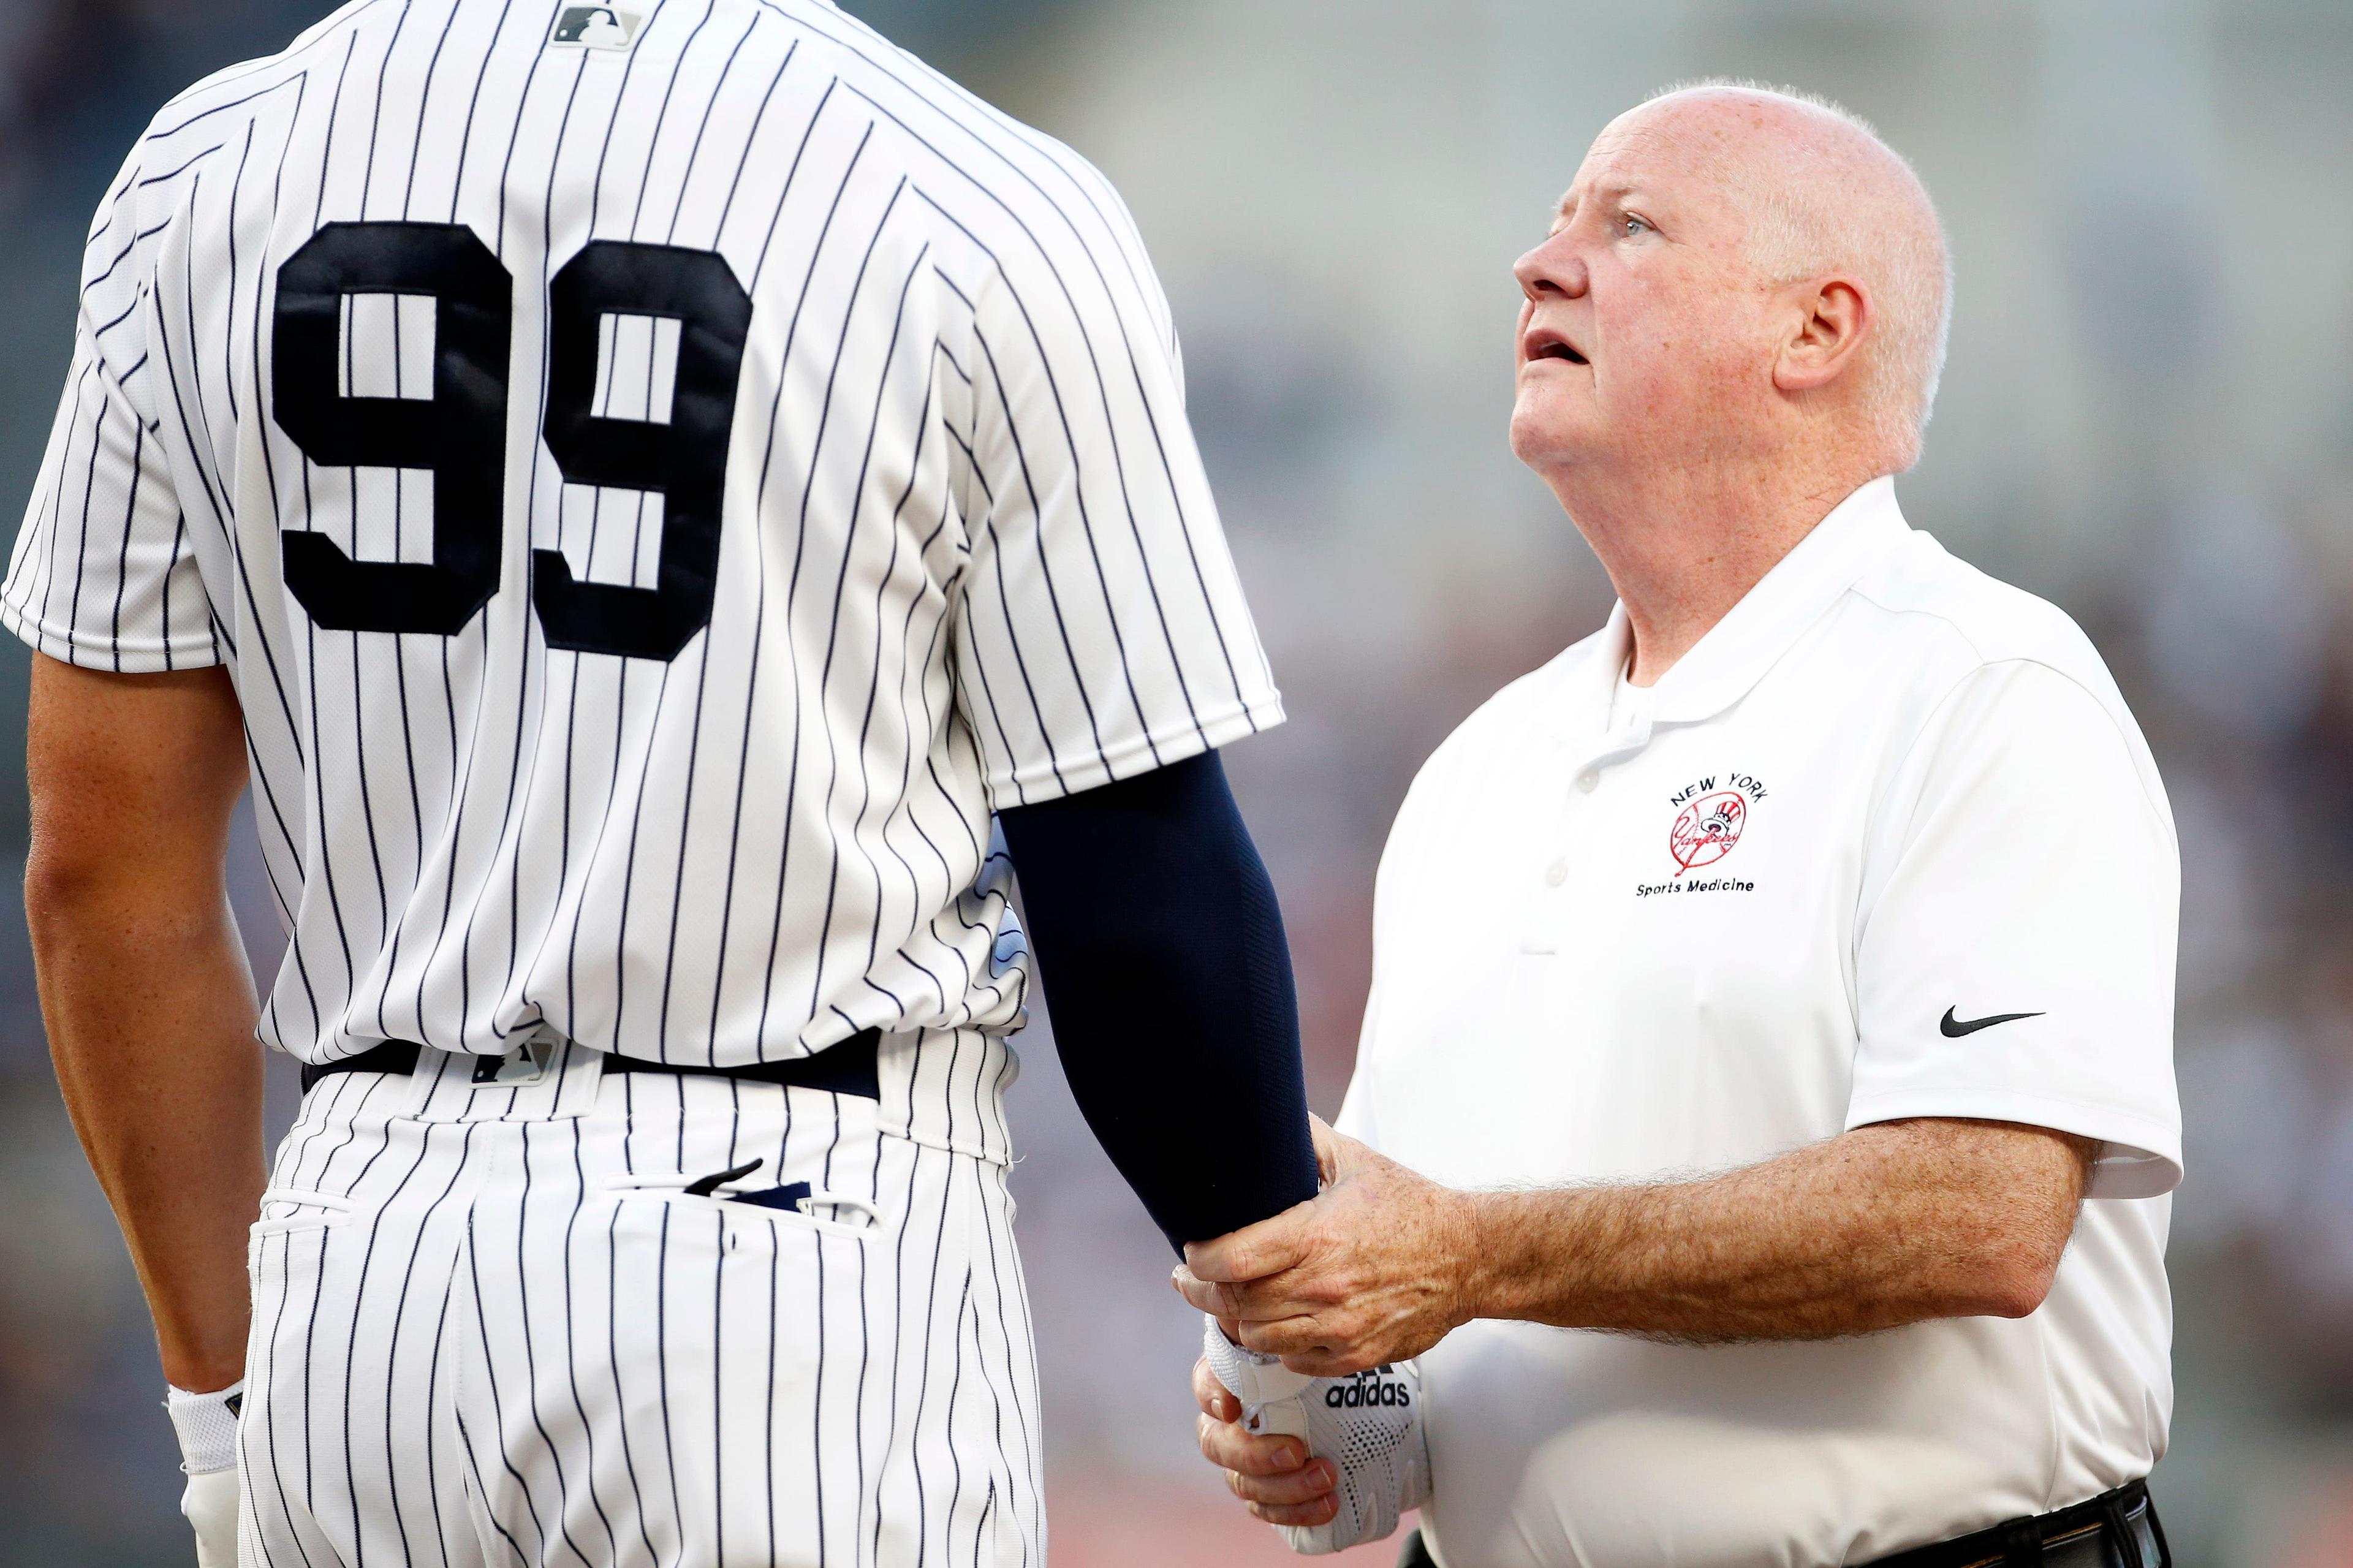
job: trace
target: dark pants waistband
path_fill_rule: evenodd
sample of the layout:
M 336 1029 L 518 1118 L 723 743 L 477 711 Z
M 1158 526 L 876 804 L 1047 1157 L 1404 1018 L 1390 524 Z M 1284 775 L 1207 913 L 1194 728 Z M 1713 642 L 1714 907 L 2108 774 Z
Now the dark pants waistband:
M 1873 1562 L 1867 1568 L 2171 1568 L 2171 1558 L 2144 1480 L 2052 1513 L 2017 1521 Z M 1398 1568 L 1437 1568 L 1419 1529 L 1405 1538 Z
M 605 1053 L 601 1070 L 606 1073 L 659 1073 L 690 1077 L 714 1077 L 845 1093 L 879 1100 L 879 1031 L 868 1029 L 809 1056 L 731 1067 L 671 1063 Z M 363 1052 L 325 1064 L 305 1064 L 301 1070 L 301 1087 L 306 1093 L 324 1078 L 339 1073 L 363 1071 L 406 1074 L 415 1071 L 422 1047 L 412 1041 L 387 1040 Z M 488 1073 L 505 1058 L 484 1055 L 476 1081 L 491 1082 Z
M 1874 1561 L 1869 1568 L 2172 1568 L 2169 1552 L 2145 1481 L 2139 1480 L 2052 1513 L 2013 1521 L 1949 1541 L 1935 1543 Z

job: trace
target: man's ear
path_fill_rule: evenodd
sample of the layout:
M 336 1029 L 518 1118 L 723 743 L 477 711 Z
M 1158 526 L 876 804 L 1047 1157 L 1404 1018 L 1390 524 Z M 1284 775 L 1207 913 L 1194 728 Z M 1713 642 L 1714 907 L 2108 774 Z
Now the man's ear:
M 1797 320 L 1795 330 L 1782 346 L 1774 368 L 1775 385 L 1783 392 L 1806 392 L 1826 386 L 1852 369 L 1862 342 L 1876 325 L 1876 306 L 1859 280 L 1834 275 L 1797 286 L 1792 291 Z

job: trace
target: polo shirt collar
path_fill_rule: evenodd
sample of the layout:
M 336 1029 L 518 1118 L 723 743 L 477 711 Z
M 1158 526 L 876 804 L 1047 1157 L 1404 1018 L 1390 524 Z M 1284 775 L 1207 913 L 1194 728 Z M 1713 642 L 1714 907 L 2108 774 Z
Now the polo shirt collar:
M 1833 509 L 1658 681 L 1651 700 L 1649 718 L 1636 744 L 1657 724 L 1697 722 L 1713 717 L 1737 701 L 1837 599 L 1910 532 L 1896 502 L 1892 477 L 1879 477 L 1862 486 Z M 1632 647 L 1625 607 L 1620 602 L 1596 640 L 1596 656 L 1588 667 L 1579 705 L 1597 721 L 1607 713 L 1610 692 Z

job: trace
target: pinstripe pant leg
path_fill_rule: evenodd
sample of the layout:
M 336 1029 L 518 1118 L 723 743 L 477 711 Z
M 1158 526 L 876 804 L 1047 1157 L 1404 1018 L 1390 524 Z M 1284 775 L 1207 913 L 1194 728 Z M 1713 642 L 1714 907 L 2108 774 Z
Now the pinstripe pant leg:
M 1043 1564 L 1036 1468 L 1034 1379 L 1011 1262 L 1000 1165 L 877 1131 L 872 1102 L 807 1090 L 638 1075 L 602 1086 L 595 1114 L 523 1129 L 516 1168 L 495 1173 L 477 1204 L 453 1310 L 466 1321 L 462 1421 L 491 1530 L 523 1562 L 628 1568 L 899 1568 L 899 1564 Z M 852 1202 L 837 1220 L 684 1193 L 685 1183 L 758 1158 L 764 1173 L 733 1185 L 799 1181 Z
M 432 1564 L 438 1568 L 474 1568 L 482 1563 L 454 1442 L 454 1387 L 445 1363 L 453 1261 L 459 1252 L 470 1186 L 480 1170 L 480 1142 L 467 1126 L 421 1123 L 396 1114 L 404 1080 L 357 1073 L 336 1078 L 311 1093 L 280 1152 L 248 1255 L 255 1305 L 239 1447 L 243 1473 L 240 1559 L 259 1568 Z
M 638 1568 L 802 1561 L 788 1549 L 810 1500 L 788 1495 L 778 1510 L 769 1478 L 771 1381 L 781 1384 L 774 1408 L 786 1409 L 814 1372 L 789 1294 L 799 1273 L 775 1241 L 769 1212 L 683 1194 L 685 1183 L 761 1157 L 774 1163 L 783 1142 L 784 1090 L 760 1085 L 747 1111 L 732 1084 L 649 1076 L 607 1081 L 592 1113 L 524 1127 L 515 1169 L 496 1175 L 476 1206 L 465 1288 L 470 1293 L 463 1420 L 481 1456 L 480 1486 L 487 1515 L 531 1563 Z M 785 1479 L 805 1474 L 808 1433 L 795 1428 Z
M 1038 1406 L 1026 1310 L 1010 1247 L 1010 1212 L 999 1164 L 928 1146 L 902 1144 L 909 1168 L 910 1221 L 902 1230 L 887 1298 L 878 1292 L 869 1315 L 872 1336 L 890 1364 L 881 1383 L 881 1425 L 889 1438 L 876 1498 L 878 1527 L 867 1562 L 880 1568 L 919 1563 L 1043 1566 L 1045 1541 L 1037 1448 Z
M 518 1562 L 586 1568 L 634 1568 L 720 1561 L 708 1543 L 682 1535 L 662 1428 L 664 1387 L 673 1369 L 659 1352 L 671 1327 L 672 1297 L 659 1279 L 665 1242 L 658 1233 L 648 1248 L 630 1215 L 601 1193 L 599 1151 L 615 1128 L 600 1128 L 594 1115 L 522 1124 L 513 1164 L 496 1173 L 476 1205 L 461 1280 L 460 1421 L 471 1445 L 477 1489 L 488 1527 Z
M 1007 1187 L 1008 1169 L 993 1163 L 967 1162 L 975 1184 L 974 1287 L 971 1303 L 974 1355 L 981 1378 L 996 1468 L 997 1504 L 1008 1539 L 1001 1560 L 1044 1568 L 1046 1538 L 1043 1507 L 1043 1438 L 1034 1342 L 1025 1284 L 1013 1238 L 1014 1206 Z

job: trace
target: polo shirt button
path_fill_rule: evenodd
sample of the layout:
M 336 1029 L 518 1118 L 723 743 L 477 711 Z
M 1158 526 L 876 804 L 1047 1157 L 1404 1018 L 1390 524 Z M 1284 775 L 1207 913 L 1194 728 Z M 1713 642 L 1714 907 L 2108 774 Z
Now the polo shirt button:
M 1565 861 L 1556 860 L 1545 870 L 1544 879 L 1548 887 L 1558 888 L 1567 879 L 1568 868 Z
M 1579 790 L 1586 793 L 1592 793 L 1598 785 L 1599 774 L 1596 769 L 1587 768 L 1576 775 L 1576 783 Z

